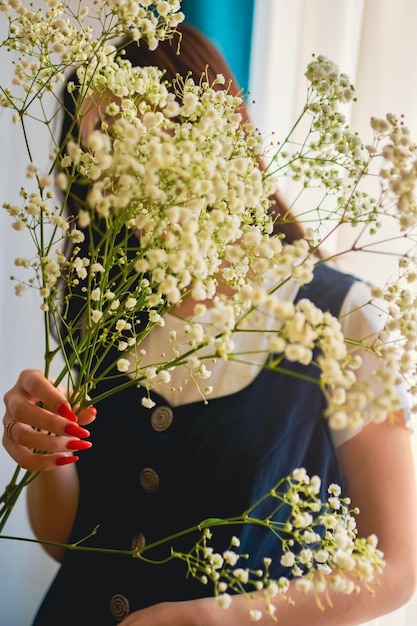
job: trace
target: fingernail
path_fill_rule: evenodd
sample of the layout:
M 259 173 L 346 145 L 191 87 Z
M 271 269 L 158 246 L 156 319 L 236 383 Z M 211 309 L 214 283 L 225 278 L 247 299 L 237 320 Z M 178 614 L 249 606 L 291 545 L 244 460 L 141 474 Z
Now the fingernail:
M 81 438 L 85 438 L 90 436 L 90 432 L 87 430 L 81 427 L 76 424 L 71 423 L 66 426 L 64 430 L 65 434 L 75 437 Z
M 69 442 L 68 442 L 67 446 L 66 446 L 68 450 L 78 451 L 81 450 L 85 450 L 91 447 L 92 446 L 91 442 L 78 440 L 73 440 Z
M 57 410 L 59 415 L 71 421 L 76 422 L 77 422 L 77 417 L 73 412 L 67 405 L 63 404 L 59 406 L 58 406 Z
M 79 460 L 79 456 L 65 456 L 63 457 L 59 457 L 55 462 L 56 465 L 61 466 L 70 464 L 75 462 Z
M 97 414 L 97 410 L 94 406 L 90 406 L 88 409 L 90 413 L 94 415 L 95 417 Z

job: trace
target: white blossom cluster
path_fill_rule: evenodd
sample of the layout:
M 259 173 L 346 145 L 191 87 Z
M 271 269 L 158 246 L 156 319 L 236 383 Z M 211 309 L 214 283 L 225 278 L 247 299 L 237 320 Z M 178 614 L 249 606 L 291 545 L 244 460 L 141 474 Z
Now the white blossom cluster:
M 297 122 L 285 141 L 281 143 L 272 157 L 273 166 L 271 170 L 277 178 L 288 177 L 295 181 L 298 192 L 297 206 L 301 206 L 302 213 L 306 211 L 305 205 L 311 202 L 310 198 L 305 199 L 301 188 L 317 190 L 313 200 L 314 206 L 306 212 L 314 211 L 315 227 L 309 226 L 311 240 L 316 241 L 325 221 L 333 228 L 338 224 L 346 222 L 353 225 L 363 222 L 374 225 L 378 220 L 375 199 L 358 189 L 358 185 L 367 173 L 370 157 L 357 133 L 350 131 L 346 116 L 341 109 L 354 99 L 354 88 L 346 74 L 340 72 L 339 68 L 325 56 L 313 56 L 313 60 L 309 64 L 305 74 L 308 84 L 305 106 Z
M 358 538 L 355 517 L 357 510 L 349 510 L 350 499 L 342 497 L 340 486 L 333 484 L 328 487 L 328 499 L 324 502 L 320 499 L 321 479 L 317 476 L 309 477 L 304 468 L 294 469 L 292 476 L 281 480 L 262 501 L 270 501 L 271 513 L 260 520 L 255 514 L 258 502 L 242 518 L 220 519 L 208 519 L 201 523 L 202 536 L 190 552 L 183 553 L 172 550 L 173 556 L 187 563 L 188 573 L 204 584 L 213 583 L 218 605 L 226 610 L 231 605 L 234 593 L 249 593 L 262 590 L 266 610 L 252 609 L 250 614 L 253 621 L 259 621 L 264 614 L 274 617 L 277 601 L 284 600 L 290 586 L 290 579 L 295 578 L 295 587 L 304 592 L 313 592 L 320 603 L 330 589 L 345 594 L 358 593 L 360 583 L 365 583 L 370 592 L 384 566 L 383 553 L 378 549 L 376 537 Z M 288 575 L 275 580 L 270 572 L 272 561 L 268 556 L 264 557 L 262 568 L 255 570 L 246 567 L 244 562 L 249 556 L 239 552 L 240 541 L 237 536 L 232 537 L 229 548 L 222 552 L 215 552 L 209 543 L 216 531 L 216 527 L 243 523 L 243 518 L 246 523 L 256 523 L 281 538 L 282 548 L 281 565 L 289 570 Z M 274 514 L 283 507 L 289 512 L 285 521 L 274 521 Z M 135 554 L 139 559 L 144 549 Z
M 91 187 L 87 200 L 91 213 L 107 219 L 111 215 L 135 232 L 138 240 L 135 269 L 139 275 L 148 277 L 152 290 L 147 302 L 152 308 L 166 302 L 176 304 L 185 290 L 190 290 L 196 301 L 214 297 L 218 280 L 237 288 L 242 285 L 249 270 L 259 266 L 261 259 L 267 259 L 269 266 L 277 260 L 282 247 L 279 237 L 270 236 L 272 224 L 268 211 L 271 186 L 263 180 L 259 164 L 260 140 L 251 125 L 243 127 L 238 110 L 242 100 L 203 82 L 197 85 L 190 77 L 177 87 L 177 92 L 169 94 L 160 72 L 154 68 L 132 68 L 129 62 L 125 60 L 107 64 L 103 72 L 96 70 L 89 87 L 120 98 L 118 104 L 109 104 L 104 111 L 114 119 L 89 135 L 84 149 L 73 142 L 69 143 L 62 164 L 70 173 L 75 167 Z M 82 217 L 84 226 L 89 220 L 84 211 Z M 65 188 L 69 183 L 61 177 L 61 183 Z
M 317 56 L 313 55 L 313 60 L 308 66 L 305 75 L 318 95 L 323 98 L 330 107 L 334 109 L 341 103 L 350 102 L 354 96 L 354 89 L 347 74 L 341 73 L 337 65 L 330 59 L 322 55 Z
M 146 40 L 151 49 L 156 48 L 159 41 L 171 36 L 178 24 L 183 21 L 184 16 L 180 9 L 180 0 L 97 0 L 91 8 L 80 1 L 76 14 L 67 3 L 57 0 L 45 0 L 45 9 L 34 10 L 21 0 L 0 0 L 0 13 L 5 13 L 9 21 L 9 36 L 0 44 L 9 51 L 18 55 L 15 67 L 13 86 L 22 90 L 15 93 L 8 88 L 0 91 L 0 106 L 17 108 L 19 102 L 26 103 L 29 97 L 42 97 L 43 93 L 52 89 L 53 85 L 63 81 L 65 68 L 86 63 L 105 64 L 116 49 L 106 42 L 119 36 L 127 36 L 136 41 Z M 101 25 L 99 40 L 94 39 L 92 25 Z
M 360 223 L 368 225 L 369 233 L 374 234 L 380 226 L 381 216 L 391 215 L 403 232 L 409 232 L 416 226 L 416 144 L 402 118 L 390 113 L 383 118 L 372 118 L 370 123 L 373 134 L 373 142 L 365 146 L 360 136 L 350 129 L 342 109 L 354 99 L 354 89 L 348 77 L 328 58 L 314 55 L 305 74 L 308 81 L 306 102 L 302 113 L 285 141 L 281 143 L 272 158 L 273 166 L 270 170 L 278 177 L 289 177 L 306 189 L 320 190 L 320 197 L 314 196 L 314 216 L 318 226 L 309 228 L 312 241 L 320 242 L 318 233 L 325 222 L 330 222 L 332 228 L 341 223 L 348 223 L 354 226 Z M 381 187 L 379 195 L 374 197 L 361 189 L 368 176 L 378 177 Z M 297 206 L 301 204 L 299 198 L 305 194 L 298 192 Z M 376 170 L 375 165 L 382 160 L 382 166 Z M 297 135 L 300 126 L 303 130 L 301 137 Z M 302 209 L 305 213 L 305 201 Z
M 385 391 L 383 395 L 387 396 L 392 391 L 395 384 L 402 383 L 409 393 L 410 407 L 414 413 L 417 409 L 417 388 L 415 374 L 417 367 L 417 353 L 415 348 L 417 340 L 417 295 L 416 285 L 417 273 L 414 259 L 404 256 L 399 261 L 399 281 L 388 285 L 384 289 L 373 287 L 373 295 L 385 304 L 387 311 L 387 321 L 382 331 L 378 334 L 376 347 L 381 360 L 381 369 L 377 373 Z M 386 404 L 382 398 L 380 420 L 384 419 L 383 411 Z M 393 370 L 398 375 L 393 379 Z
M 409 129 L 405 126 L 403 120 L 392 114 L 387 114 L 385 119 L 371 118 L 371 126 L 374 132 L 374 144 L 367 147 L 373 159 L 379 156 L 383 157 L 383 165 L 379 172 L 382 189 L 381 194 L 381 210 L 386 214 L 392 213 L 393 208 L 398 217 L 399 226 L 403 232 L 408 232 L 417 225 L 417 145 L 412 139 Z

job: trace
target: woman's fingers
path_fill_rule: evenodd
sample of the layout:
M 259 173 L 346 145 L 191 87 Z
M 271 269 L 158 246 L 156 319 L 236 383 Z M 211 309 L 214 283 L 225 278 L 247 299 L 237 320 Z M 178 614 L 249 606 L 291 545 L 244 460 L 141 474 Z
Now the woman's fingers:
M 73 423 L 68 423 L 62 430 L 62 435 L 56 435 L 56 433 L 36 430 L 31 426 L 19 421 L 11 422 L 11 428 L 7 429 L 5 433 L 7 438 L 17 444 L 28 448 L 50 453 L 85 449 L 85 442 L 81 441 L 90 435 L 89 431 Z
M 87 425 L 91 423 L 95 420 L 97 413 L 97 409 L 93 406 L 91 406 L 87 408 L 80 411 L 78 415 L 78 420 L 79 424 L 83 425 Z
M 3 440 L 4 447 L 19 465 L 27 469 L 38 470 L 52 469 L 58 466 L 75 462 L 79 458 L 71 455 L 73 451 L 86 450 L 92 445 L 84 440 L 90 435 L 89 431 L 77 423 L 77 417 L 70 406 L 64 394 L 49 381 L 37 370 L 23 370 L 15 386 L 6 393 L 4 397 L 6 412 L 3 418 L 4 429 Z M 89 423 L 95 419 L 96 411 L 92 406 L 80 412 L 83 423 Z
M 33 471 L 46 471 L 51 470 L 63 465 L 71 464 L 77 461 L 79 457 L 71 454 L 53 453 L 44 454 L 35 452 L 24 446 L 19 445 L 12 441 L 5 442 L 5 435 L 3 435 L 3 444 L 11 456 L 22 468 Z

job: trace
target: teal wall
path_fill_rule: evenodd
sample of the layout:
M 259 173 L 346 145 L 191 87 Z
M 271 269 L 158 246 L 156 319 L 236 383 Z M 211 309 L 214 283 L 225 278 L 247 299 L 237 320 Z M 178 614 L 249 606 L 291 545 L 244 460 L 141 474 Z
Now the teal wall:
M 248 93 L 254 8 L 255 0 L 182 0 L 181 8 L 185 15 L 186 21 L 194 25 L 206 35 L 222 53 L 228 62 L 237 80 L 238 84 L 242 87 L 244 94 Z

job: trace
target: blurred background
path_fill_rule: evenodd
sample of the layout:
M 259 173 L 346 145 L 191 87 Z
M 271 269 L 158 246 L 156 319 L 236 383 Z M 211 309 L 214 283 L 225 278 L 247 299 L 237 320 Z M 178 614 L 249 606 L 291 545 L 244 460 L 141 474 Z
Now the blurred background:
M 350 76 L 356 88 L 358 103 L 348 111 L 352 128 L 358 131 L 366 143 L 371 140 L 369 121 L 371 116 L 383 116 L 388 112 L 404 114 L 406 123 L 417 139 L 417 3 L 412 0 L 261 0 L 184 0 L 182 4 L 187 19 L 205 32 L 226 56 L 247 98 L 253 120 L 265 137 L 283 138 L 305 102 L 305 69 L 313 53 L 326 55 Z M 29 290 L 20 298 L 16 298 L 10 277 L 14 270 L 13 259 L 30 255 L 31 243 L 27 233 L 13 231 L 9 217 L 3 209 L 0 213 L 0 397 L 13 385 L 21 369 L 28 367 L 43 368 L 43 329 L 37 293 Z M 28 626 L 39 602 L 56 570 L 56 565 L 36 543 L 2 540 L 0 546 L 0 626 Z M 11 125 L 10 112 L 0 110 L 0 179 L 1 201 L 17 202 L 20 187 L 25 184 L 26 153 L 18 127 Z M 343 260 L 345 268 L 382 285 L 394 270 L 388 257 L 354 255 Z M 414 626 L 417 622 L 417 600 L 412 600 L 405 608 L 374 622 L 372 626 Z M 8 522 L 4 534 L 32 538 L 27 519 L 25 500 L 22 496 Z M 34 162 L 47 162 L 49 146 L 35 128 L 30 139 L 35 149 Z M 15 466 L 0 447 L 0 490 L 4 489 Z M 11 83 L 12 73 L 9 55 L 0 49 L 0 82 L 3 87 Z M 354 235 L 347 228 L 329 243 L 332 252 L 347 248 Z M 0 12 L 0 41 L 7 35 L 7 20 Z M 281 187 L 283 195 L 291 195 L 291 188 Z M 35 0 L 34 7 L 44 7 L 42 0 Z

